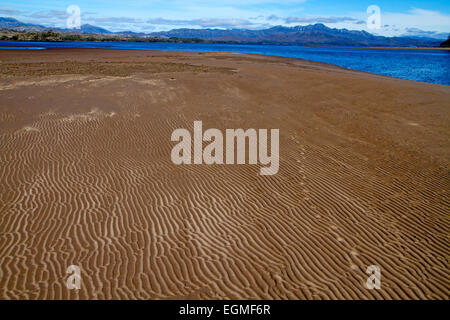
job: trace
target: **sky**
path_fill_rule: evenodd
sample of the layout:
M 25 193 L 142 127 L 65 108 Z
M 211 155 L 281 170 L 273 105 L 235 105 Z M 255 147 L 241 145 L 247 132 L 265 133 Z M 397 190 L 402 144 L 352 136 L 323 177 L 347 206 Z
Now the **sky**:
M 81 24 L 90 24 L 114 31 L 154 32 L 182 28 L 209 28 L 230 29 L 234 28 L 263 29 L 278 25 L 291 26 L 321 23 L 333 28 L 344 28 L 352 30 L 363 30 L 376 34 L 388 36 L 408 35 L 433 37 L 445 39 L 450 32 L 450 0 L 284 0 L 128 0 L 124 1 L 106 0 L 20 0 L 8 1 L 0 0 L 0 16 L 15 18 L 23 22 L 39 24 L 44 26 L 65 28 L 69 15 L 66 11 L 70 5 L 77 5 L 81 10 Z M 372 5 L 380 7 L 380 28 L 369 29 L 367 23 L 368 16 L 367 8 Z

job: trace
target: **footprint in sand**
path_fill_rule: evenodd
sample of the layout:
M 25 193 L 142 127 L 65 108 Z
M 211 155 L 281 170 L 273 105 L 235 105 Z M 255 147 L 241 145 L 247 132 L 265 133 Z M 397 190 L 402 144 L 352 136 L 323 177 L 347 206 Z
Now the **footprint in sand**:
M 358 270 L 359 268 L 357 265 L 353 264 L 351 264 L 350 267 L 352 270 Z
M 40 130 L 36 128 L 32 127 L 25 127 L 17 131 L 17 133 L 26 132 L 32 133 L 34 132 L 38 133 L 36 132 L 40 132 Z

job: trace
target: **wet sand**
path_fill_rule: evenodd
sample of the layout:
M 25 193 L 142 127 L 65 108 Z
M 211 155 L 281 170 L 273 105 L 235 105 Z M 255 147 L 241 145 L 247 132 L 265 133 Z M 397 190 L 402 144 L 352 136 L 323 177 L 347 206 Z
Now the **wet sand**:
M 296 59 L 227 53 L 165 52 L 87 49 L 55 49 L 39 51 L 0 51 L 0 299 L 449 299 L 449 225 L 450 87 L 384 77 Z M 275 176 L 261 176 L 256 165 L 203 165 L 177 166 L 171 163 L 171 133 L 178 128 L 192 129 L 194 120 L 203 120 L 203 128 L 280 128 L 280 170 Z M 71 265 L 81 266 L 81 291 L 66 289 L 66 268 Z M 368 290 L 365 285 L 370 264 L 381 267 L 381 290 Z

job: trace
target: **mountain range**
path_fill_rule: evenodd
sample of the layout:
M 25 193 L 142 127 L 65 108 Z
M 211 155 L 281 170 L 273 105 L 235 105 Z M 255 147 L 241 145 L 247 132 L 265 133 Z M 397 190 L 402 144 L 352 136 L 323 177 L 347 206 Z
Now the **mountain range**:
M 447 48 L 449 48 L 450 46 L 450 36 L 446 41 L 441 44 L 440 47 Z
M 103 28 L 94 26 L 89 24 L 82 25 L 80 29 L 76 30 L 65 29 L 53 27 L 46 27 L 41 25 L 25 23 L 13 18 L 5 17 L 0 17 L 0 29 L 4 29 L 20 31 L 33 32 L 43 32 L 51 30 L 57 32 L 74 32 L 74 31 L 82 33 L 99 34 L 107 34 L 112 32 Z
M 136 33 L 131 31 L 117 32 L 112 32 L 103 28 L 87 24 L 82 25 L 80 29 L 73 29 L 51 28 L 40 25 L 24 23 L 12 18 L 0 17 L 0 29 L 4 29 L 31 32 L 40 32 L 52 30 L 56 32 L 71 32 L 132 37 L 181 38 L 191 38 L 200 39 L 213 42 L 224 42 L 270 44 L 301 45 L 332 46 L 370 46 L 407 47 L 420 46 L 430 47 L 439 46 L 442 41 L 430 38 L 408 37 L 389 37 L 379 36 L 363 31 L 330 28 L 322 24 L 290 27 L 278 26 L 262 30 L 232 29 L 225 30 L 217 29 L 176 29 L 168 31 L 149 33 Z
M 291 27 L 277 26 L 262 30 L 250 30 L 234 29 L 228 30 L 206 29 L 177 29 L 165 32 L 152 33 L 153 36 L 164 37 L 191 38 L 198 38 L 211 41 L 237 42 L 269 44 L 316 45 L 346 46 L 437 46 L 443 41 L 434 39 L 399 37 L 387 37 L 374 35 L 365 31 L 360 31 L 330 28 L 322 24 L 316 24 L 312 25 Z

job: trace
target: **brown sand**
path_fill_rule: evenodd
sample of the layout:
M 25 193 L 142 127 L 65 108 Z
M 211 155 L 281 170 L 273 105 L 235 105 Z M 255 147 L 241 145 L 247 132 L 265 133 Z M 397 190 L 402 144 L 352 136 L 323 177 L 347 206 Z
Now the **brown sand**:
M 240 54 L 58 49 L 41 51 L 0 51 L 0 299 L 159 299 L 198 298 L 267 299 L 449 299 L 449 225 L 450 87 L 393 79 L 300 60 Z M 192 130 L 193 120 L 203 120 L 203 128 L 280 128 L 280 172 L 274 176 L 260 176 L 258 165 L 174 166 L 170 159 L 172 131 L 180 127 Z M 366 290 L 366 267 L 377 264 L 382 270 L 382 290 Z M 82 286 L 80 291 L 66 289 L 66 268 L 73 264 L 81 266 Z

